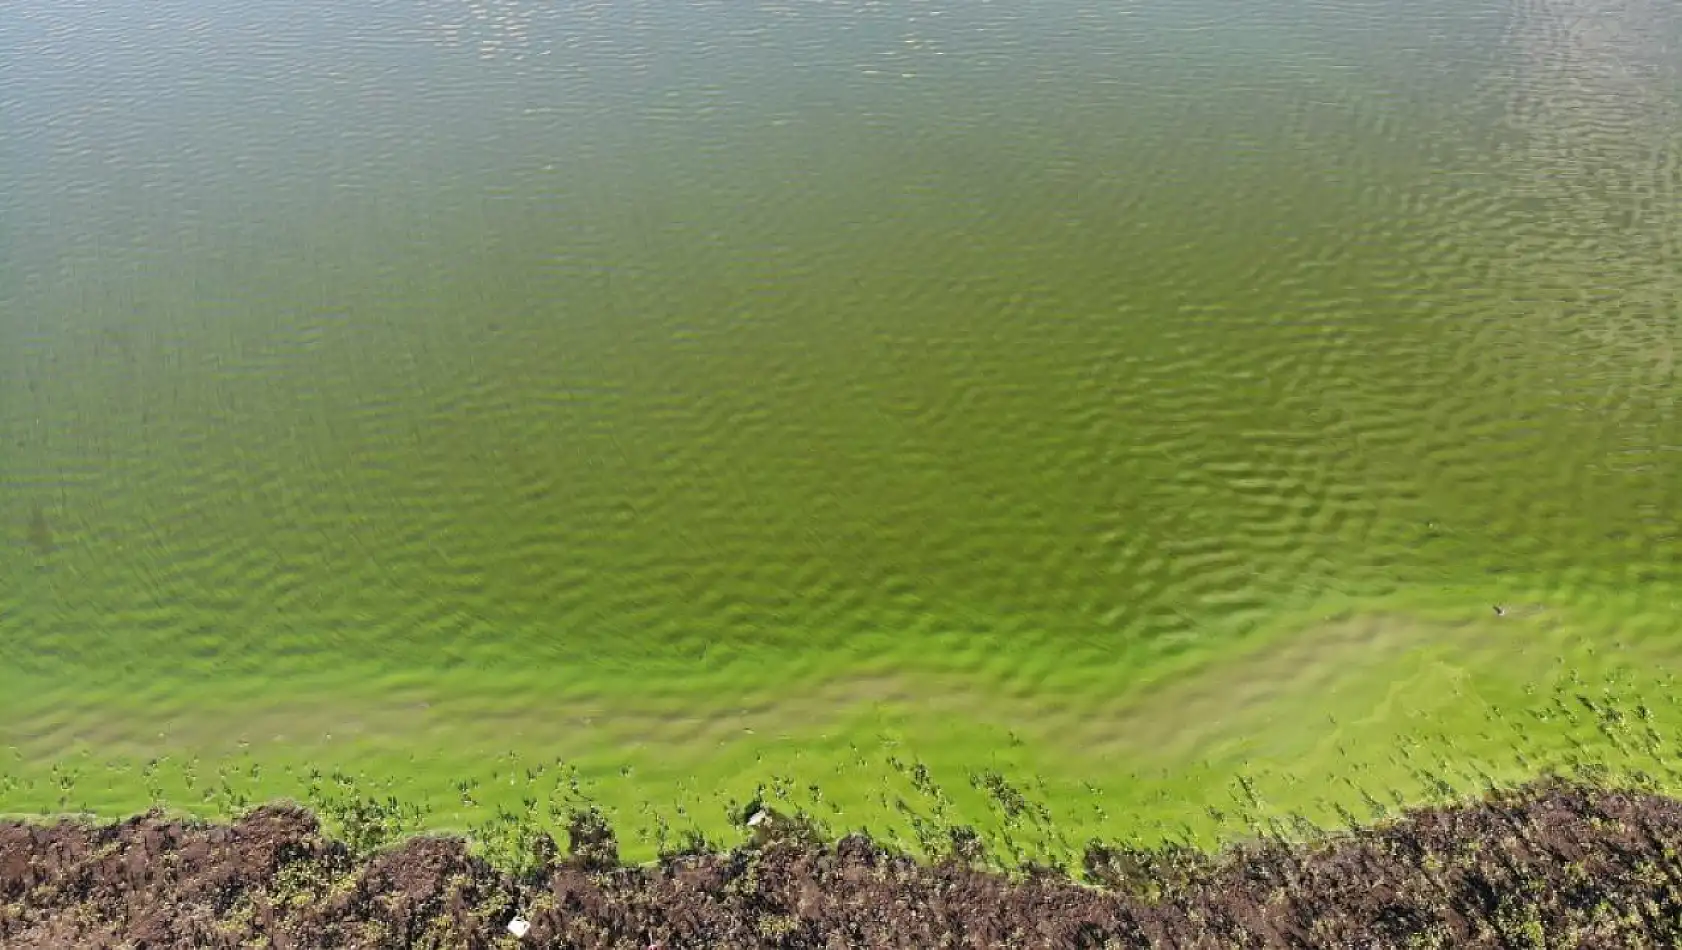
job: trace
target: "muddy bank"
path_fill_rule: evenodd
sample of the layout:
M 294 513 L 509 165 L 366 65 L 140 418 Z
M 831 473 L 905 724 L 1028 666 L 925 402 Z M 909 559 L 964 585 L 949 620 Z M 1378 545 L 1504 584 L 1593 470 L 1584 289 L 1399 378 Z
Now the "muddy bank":
M 1393 823 L 1296 846 L 1265 842 L 1233 850 L 1212 861 L 1188 852 L 1088 848 L 1081 868 L 1036 871 L 1014 880 L 964 864 L 963 841 L 946 864 L 921 864 L 854 837 L 829 846 L 772 830 L 757 843 L 725 854 L 671 856 L 655 867 L 620 868 L 606 827 L 579 820 L 563 849 L 536 838 L 531 871 L 519 877 L 493 870 L 454 839 L 422 838 L 363 857 L 325 835 L 311 813 L 270 805 L 228 825 L 193 825 L 151 814 L 115 824 L 0 824 L 0 943 L 7 947 L 477 947 L 680 948 L 1286 946 L 1367 947 L 1653 946 L 1682 938 L 1682 801 L 1550 781 L 1463 806 L 1416 811 Z M 518 940 L 506 928 L 517 914 L 529 919 L 530 930 Z

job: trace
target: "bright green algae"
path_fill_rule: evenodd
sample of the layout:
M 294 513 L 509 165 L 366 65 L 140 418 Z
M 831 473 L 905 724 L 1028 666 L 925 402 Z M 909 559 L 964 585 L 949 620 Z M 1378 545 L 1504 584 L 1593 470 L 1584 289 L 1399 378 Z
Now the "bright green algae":
M 904 826 L 902 764 L 921 761 L 977 816 L 988 812 L 967 777 L 990 769 L 1033 782 L 1068 834 L 1155 837 L 1243 830 L 1238 811 L 1316 818 L 1593 759 L 1655 771 L 1594 704 L 1667 731 L 1676 630 L 1678 191 L 1674 12 L 1638 3 L 1590 44 L 1549 4 L 1099 8 L 1071 1 L 1025 11 L 921 4 L 710 11 L 675 5 L 625 18 L 513 5 L 295 5 L 279 21 L 232 7 L 200 24 L 167 7 L 146 43 L 114 17 L 74 31 L 45 3 L 0 27 L 20 125 L 0 160 L 0 514 L 0 639 L 6 644 L 0 740 L 14 749 L 0 808 L 126 812 L 153 800 L 215 811 L 247 798 L 306 794 L 312 770 L 428 808 L 427 823 L 457 828 L 553 799 L 558 775 L 645 827 L 664 814 L 722 833 L 726 808 L 775 776 L 819 787 L 833 824 Z M 296 69 L 233 53 L 246 29 L 265 35 Z

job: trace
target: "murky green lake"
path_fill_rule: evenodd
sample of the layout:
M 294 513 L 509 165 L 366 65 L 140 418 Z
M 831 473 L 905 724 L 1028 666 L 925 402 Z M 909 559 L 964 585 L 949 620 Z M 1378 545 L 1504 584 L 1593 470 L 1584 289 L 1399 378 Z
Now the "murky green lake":
M 689 801 L 700 811 L 777 773 L 826 784 L 845 826 L 892 816 L 872 763 L 885 756 L 1032 775 L 1086 827 L 1131 835 L 1193 822 L 1242 775 L 1264 777 L 1281 809 L 1310 809 L 1354 789 L 1416 786 L 1394 749 L 1423 740 L 1441 760 L 1516 776 L 1511 728 L 1542 753 L 1586 742 L 1532 711 L 1562 689 L 1629 696 L 1682 726 L 1668 676 L 1682 658 L 1682 388 L 1682 8 L 1660 0 L 715 0 L 12 1 L 0 13 L 0 647 L 0 810 L 206 807 L 218 774 L 256 797 L 295 793 L 308 769 L 345 769 L 430 803 L 446 827 L 523 791 L 514 763 L 571 763 L 625 816 Z

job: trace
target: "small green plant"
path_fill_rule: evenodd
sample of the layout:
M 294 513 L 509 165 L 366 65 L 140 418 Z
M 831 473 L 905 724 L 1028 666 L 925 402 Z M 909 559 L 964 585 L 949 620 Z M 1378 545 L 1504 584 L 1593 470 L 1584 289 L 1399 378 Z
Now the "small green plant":
M 610 870 L 619 866 L 619 851 L 615 833 L 600 809 L 592 805 L 571 811 L 568 824 L 569 850 L 572 862 L 581 869 L 596 872 Z
M 419 805 L 403 802 L 391 795 L 380 797 L 363 793 L 360 781 L 335 770 L 324 785 L 319 772 L 312 772 L 306 794 L 306 801 L 327 820 L 329 827 L 355 854 L 366 855 L 398 842 L 416 832 L 423 825 L 427 811 Z
M 1111 845 L 1095 840 L 1086 846 L 1082 859 L 1083 878 L 1089 883 L 1122 891 L 1146 900 L 1157 901 L 1182 894 L 1191 887 L 1209 879 L 1214 870 L 1214 860 L 1203 850 L 1180 844 L 1167 844 L 1157 848 L 1141 848 L 1123 845 Z
M 537 816 L 536 799 L 529 796 L 523 801 L 524 809 L 516 814 L 500 806 L 492 817 L 470 829 L 469 836 L 489 864 L 523 883 L 534 884 L 543 879 L 554 869 L 558 855 L 558 847 L 552 836 L 541 826 Z

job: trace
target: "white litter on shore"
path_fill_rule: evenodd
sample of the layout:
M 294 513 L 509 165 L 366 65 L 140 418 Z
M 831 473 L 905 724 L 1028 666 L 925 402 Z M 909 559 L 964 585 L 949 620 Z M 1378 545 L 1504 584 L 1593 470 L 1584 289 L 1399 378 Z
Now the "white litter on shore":
M 769 816 L 766 810 L 760 809 L 747 819 L 747 825 L 751 827 L 757 827 L 766 821 Z
M 515 916 L 507 925 L 507 931 L 517 938 L 524 938 L 528 932 L 531 925 L 529 921 L 523 917 Z

